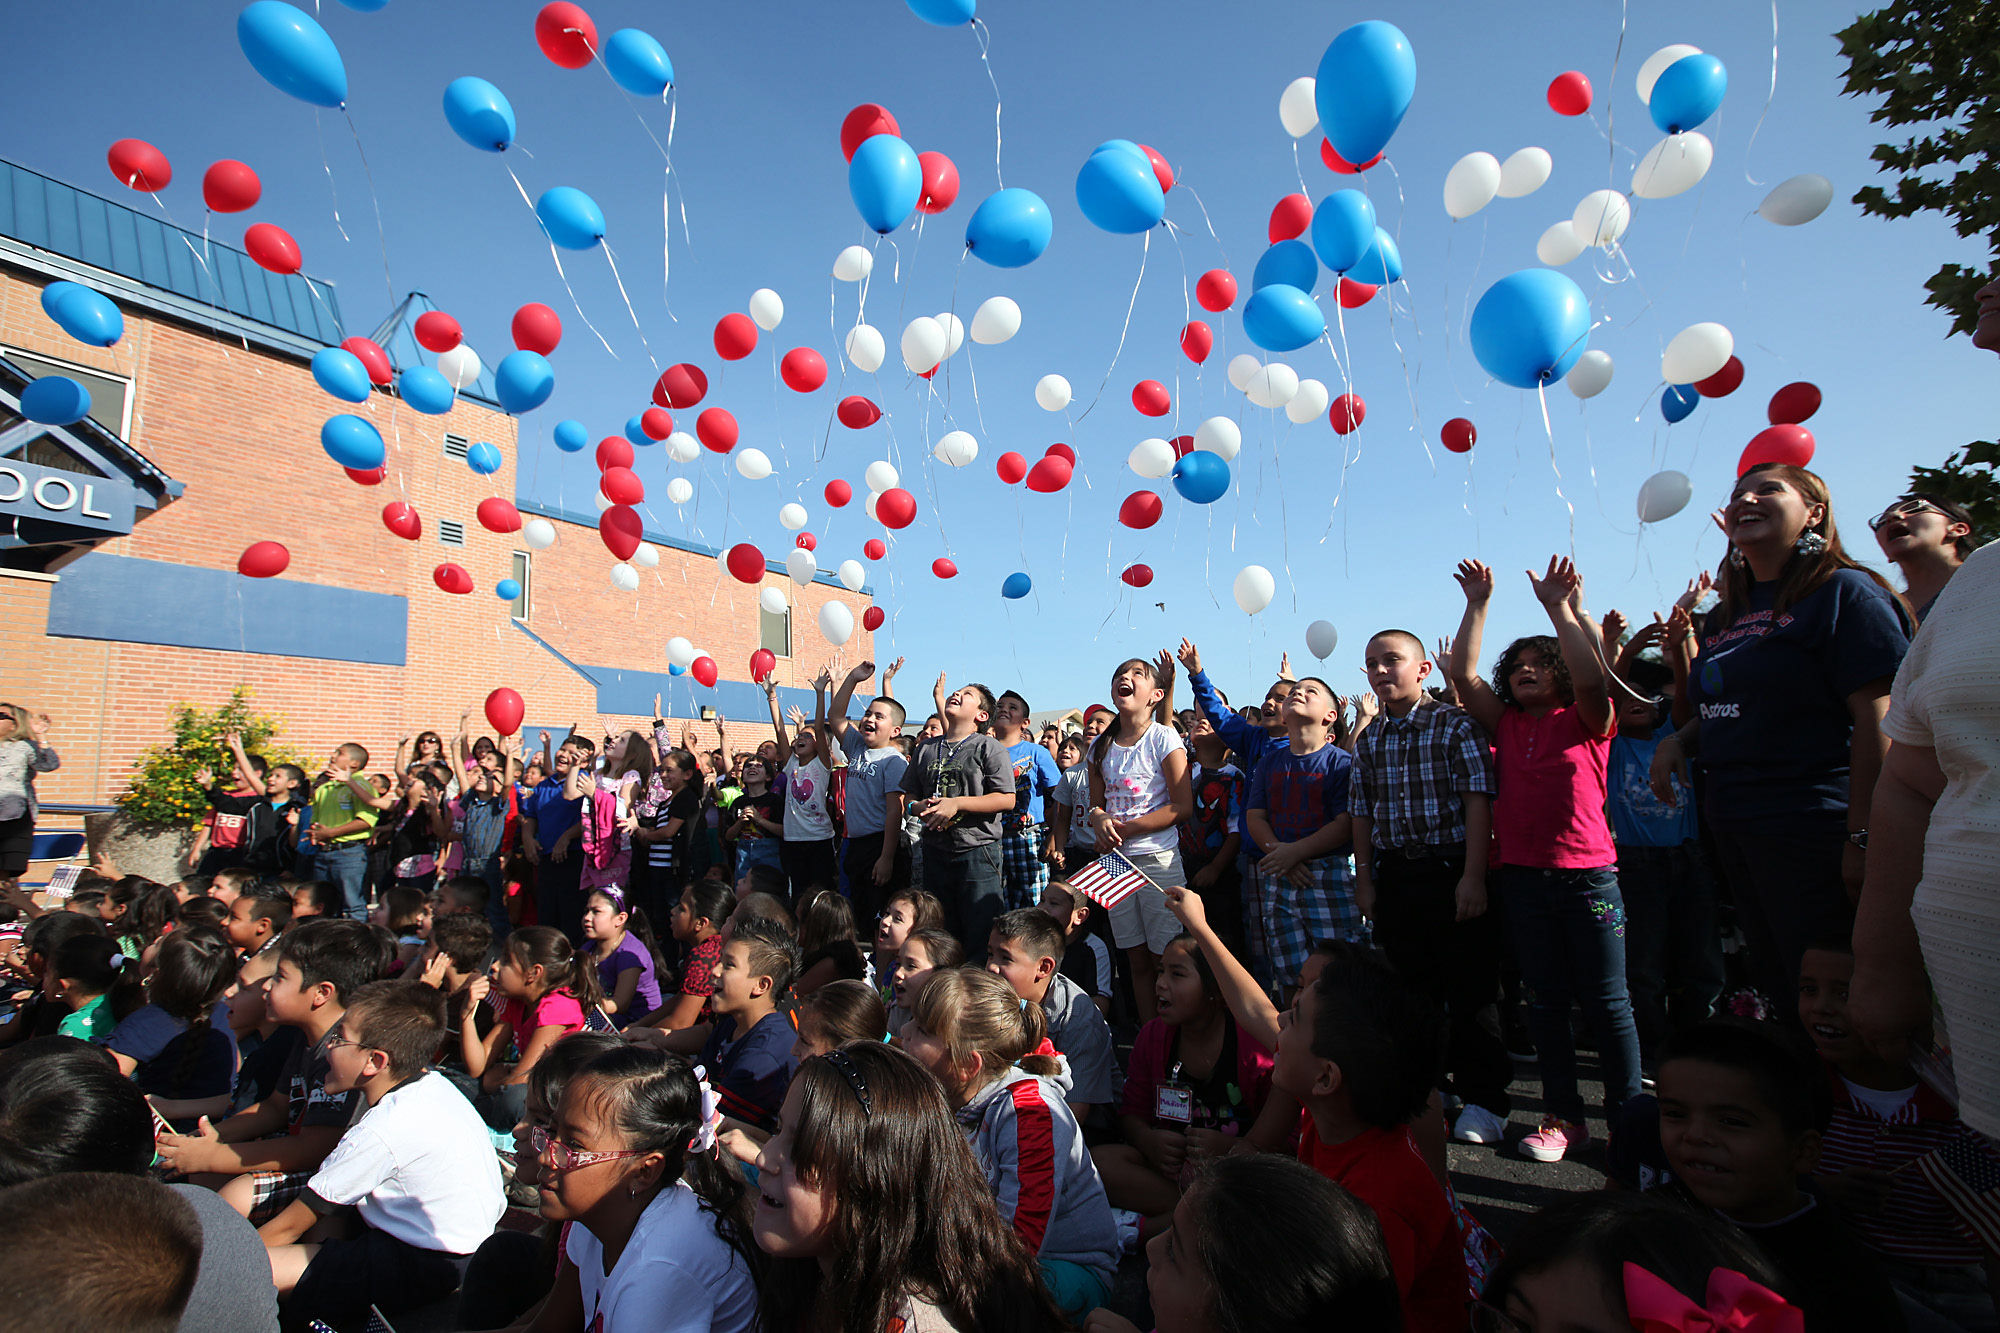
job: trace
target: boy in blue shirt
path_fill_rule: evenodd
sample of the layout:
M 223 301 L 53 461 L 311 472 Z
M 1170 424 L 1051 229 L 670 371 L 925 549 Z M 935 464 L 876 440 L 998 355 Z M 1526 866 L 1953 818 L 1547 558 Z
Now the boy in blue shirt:
M 777 1005 L 797 975 L 799 958 L 797 945 L 783 925 L 763 918 L 735 919 L 715 970 L 715 988 L 710 1001 L 713 1024 L 698 1061 L 717 1093 L 723 1115 L 766 1134 L 776 1131 L 778 1114 L 798 1062 L 792 1051 L 797 1033 Z
M 1220 733 L 1206 717 L 1197 717 L 1190 727 L 1192 815 L 1179 826 L 1180 851 L 1190 887 L 1203 895 L 1219 934 L 1234 952 L 1243 953 L 1241 883 L 1237 857 L 1244 844 L 1240 831 L 1245 817 L 1248 782 L 1243 770 L 1228 760 L 1228 750 Z
M 536 869 L 537 921 L 563 930 L 576 943 L 581 944 L 581 921 L 584 907 L 580 886 L 582 855 L 573 849 L 580 834 L 581 799 L 567 799 L 564 788 L 570 771 L 594 757 L 595 746 L 575 729 L 549 760 L 550 776 L 539 783 L 519 806 L 520 852 Z M 541 735 L 545 756 L 549 738 L 545 731 Z
M 1009 912 L 1036 905 L 1049 879 L 1050 842 L 1043 824 L 1046 801 L 1062 781 L 1062 772 L 1049 752 L 1029 734 L 1030 709 L 1022 695 L 1010 689 L 998 696 L 992 726 L 993 735 L 1007 748 L 1015 783 L 1015 808 L 1002 814 L 1002 849 L 1005 906 Z
M 1314 676 L 1292 685 L 1281 714 L 1287 729 L 1287 748 L 1270 753 L 1259 766 L 1247 800 L 1246 821 L 1257 858 L 1249 898 L 1265 930 L 1272 973 L 1278 985 L 1287 992 L 1295 985 L 1309 953 L 1320 942 L 1334 940 L 1361 941 L 1365 936 L 1352 885 L 1351 852 L 1352 818 L 1347 809 L 1347 791 L 1352 759 L 1328 734 L 1340 708 L 1331 687 Z

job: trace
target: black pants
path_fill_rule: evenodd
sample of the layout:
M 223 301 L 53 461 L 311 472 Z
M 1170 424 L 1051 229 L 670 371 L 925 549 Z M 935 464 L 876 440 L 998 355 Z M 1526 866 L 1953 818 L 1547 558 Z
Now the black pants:
M 795 906 L 811 889 L 838 888 L 838 868 L 834 838 L 804 841 L 782 840 L 780 844 L 780 863 L 790 882 L 790 890 Z
M 1798 1021 L 1794 998 L 1804 950 L 1812 940 L 1845 937 L 1853 928 L 1854 908 L 1847 898 L 1841 874 L 1845 832 L 1838 823 L 1821 830 L 1794 832 L 1747 832 L 1711 827 L 1721 877 L 1731 891 L 1746 942 L 1752 983 L 1773 1005 L 1779 1022 L 1796 1028 Z
M 1511 1108 L 1508 1086 L 1514 1071 L 1500 1032 L 1497 1008 L 1501 939 L 1499 918 L 1493 912 L 1462 922 L 1456 921 L 1455 889 L 1464 872 L 1463 854 L 1410 858 L 1388 849 L 1376 855 L 1373 872 L 1376 895 L 1373 938 L 1411 986 L 1445 1008 L 1449 1019 L 1446 1062 L 1451 1092 L 1504 1118 Z
M 925 888 L 939 899 L 945 916 L 945 928 L 965 944 L 969 962 L 983 961 L 993 921 L 1003 912 L 1004 900 L 1001 849 L 998 840 L 962 850 L 950 850 L 935 842 L 926 844 L 924 858 Z
M 470 1256 L 421 1249 L 369 1226 L 351 1238 L 324 1242 L 282 1307 L 282 1326 L 288 1333 L 305 1329 L 311 1320 L 322 1320 L 340 1333 L 360 1333 L 367 1323 L 371 1304 L 387 1316 L 443 1299 L 456 1291 Z
M 844 864 L 854 916 L 864 939 L 872 939 L 872 924 L 879 916 L 890 897 L 908 888 L 910 877 L 910 859 L 897 831 L 852 835 L 847 839 Z M 890 878 L 888 884 L 876 885 L 872 871 L 881 856 L 885 837 L 896 838 L 896 846 Z
M 506 1327 L 535 1306 L 552 1288 L 556 1266 L 553 1242 L 539 1234 L 501 1230 L 482 1242 L 466 1269 L 459 1299 L 456 1327 L 462 1329 L 486 1329 Z

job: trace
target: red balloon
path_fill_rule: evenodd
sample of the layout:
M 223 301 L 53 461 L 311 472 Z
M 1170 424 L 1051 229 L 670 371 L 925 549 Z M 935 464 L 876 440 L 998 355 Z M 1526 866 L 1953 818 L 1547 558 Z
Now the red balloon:
M 1547 89 L 1547 102 L 1557 114 L 1570 117 L 1582 115 L 1591 108 L 1593 94 L 1589 79 L 1579 71 L 1571 70 L 1556 76 Z
M 795 546 L 799 549 L 810 551 L 816 550 L 817 544 L 817 539 L 812 533 L 802 531 L 795 535 Z
M 758 330 L 754 322 L 744 313 L 730 313 L 719 320 L 715 328 L 713 339 L 717 353 L 725 360 L 740 360 L 746 357 L 755 349 L 758 339 Z
M 1136 563 L 1127 567 L 1121 574 L 1121 581 L 1134 588 L 1143 588 L 1149 586 L 1155 576 L 1151 567 L 1142 563 Z
M 872 561 L 881 560 L 886 554 L 886 545 L 880 538 L 872 538 L 864 543 L 863 551 L 866 558 Z
M 269 271 L 284 275 L 296 274 L 302 266 L 302 255 L 296 241 L 283 229 L 269 223 L 258 223 L 250 226 L 245 233 L 244 248 L 255 263 Z
M 434 583 L 444 592 L 456 595 L 465 595 L 473 591 L 473 582 L 469 573 L 457 563 L 446 562 L 436 567 L 433 574 Z
M 958 571 L 954 562 L 944 557 L 940 557 L 932 562 L 932 571 L 936 577 L 942 580 L 946 580 L 956 577 Z
M 648 438 L 656 441 L 666 439 L 674 430 L 674 421 L 672 416 L 666 409 L 655 406 L 645 409 L 641 414 L 641 430 Z
M 1329 141 L 1323 138 L 1320 153 L 1323 164 L 1331 170 L 1341 174 L 1360 174 L 1381 162 L 1383 154 L 1379 153 L 1364 164 L 1356 165 L 1347 161 L 1335 150 Z
M 836 478 L 828 483 L 824 490 L 824 497 L 829 505 L 836 508 L 845 507 L 852 499 L 852 487 L 846 480 Z
M 581 7 L 566 0 L 557 0 L 540 10 L 535 23 L 535 38 L 542 52 L 550 61 L 564 68 L 577 69 L 591 63 L 597 49 L 597 34 L 593 21 Z
M 876 517 L 886 528 L 899 529 L 907 527 L 916 517 L 916 501 L 909 491 L 899 487 L 894 487 L 880 493 L 876 502 Z
M 754 586 L 761 582 L 768 566 L 760 549 L 751 543 L 741 543 L 730 548 L 725 557 L 725 563 L 730 573 L 740 582 Z
M 858 395 L 852 395 L 842 400 L 837 409 L 837 416 L 843 426 L 857 430 L 865 428 L 875 423 L 882 415 L 879 408 L 868 398 Z
M 518 731 L 525 713 L 525 704 L 521 695 L 510 687 L 499 687 L 490 692 L 485 702 L 484 710 L 487 720 L 501 736 L 513 735 Z
M 712 658 L 704 655 L 696 658 L 690 665 L 688 670 L 698 683 L 705 687 L 714 687 L 719 677 L 718 666 Z
M 377 468 L 365 471 L 349 468 L 343 469 L 349 477 L 359 485 L 368 486 L 380 485 L 386 478 L 388 468 L 385 464 Z
M 752 653 L 749 660 L 749 669 L 753 683 L 762 684 L 775 668 L 777 663 L 776 655 L 768 649 L 760 648 Z
M 1798 467 L 1808 467 L 1814 455 L 1816 443 L 1810 431 L 1796 423 L 1780 423 L 1768 427 L 1754 436 L 1740 457 L 1737 475 L 1742 476 L 1754 467 L 1769 463 L 1785 464 Z
M 1293 193 L 1282 197 L 1273 208 L 1267 228 L 1268 241 L 1273 244 L 1300 236 L 1310 225 L 1313 213 L 1311 202 L 1305 194 Z
M 1136 384 L 1132 392 L 1132 400 L 1135 408 L 1143 414 L 1154 417 L 1165 416 L 1171 409 L 1171 398 L 1168 390 L 1156 380 L 1146 380 Z
M 1040 493 L 1052 493 L 1060 491 L 1068 485 L 1073 475 L 1073 463 L 1061 455 L 1052 453 L 1039 460 L 1030 470 L 1026 478 L 1027 489 Z
M 739 437 L 738 423 L 730 412 L 720 407 L 713 407 L 703 411 L 697 419 L 697 435 L 701 443 L 714 452 L 727 453 L 736 445 Z
M 560 318 L 552 308 L 542 303 L 527 303 L 515 312 L 511 322 L 511 333 L 517 348 L 546 355 L 554 351 L 560 342 L 563 330 Z
M 628 440 L 621 435 L 604 437 L 599 443 L 595 452 L 595 461 L 601 472 L 614 468 L 632 468 L 636 458 L 635 450 Z
M 1802 381 L 1785 385 L 1773 395 L 1768 408 L 1768 419 L 1773 425 L 1802 423 L 1810 418 L 1822 404 L 1822 393 L 1816 385 Z
M 616 505 L 636 505 L 644 501 L 645 490 L 643 482 L 629 467 L 616 466 L 605 469 L 600 478 L 600 491 Z
M 259 541 L 246 548 L 240 556 L 237 567 L 240 574 L 254 578 L 270 578 L 282 573 L 289 565 L 290 553 L 284 545 L 274 541 Z
M 900 135 L 900 128 L 893 114 L 879 104 L 865 103 L 853 108 L 843 120 L 840 134 L 843 156 L 850 161 L 861 143 L 870 137 L 880 134 Z
M 515 505 L 510 501 L 500 497 L 489 497 L 480 501 L 476 509 L 476 517 L 481 526 L 494 533 L 505 534 L 519 531 L 523 525 L 523 521 Z
M 261 183 L 255 171 L 243 162 L 226 159 L 213 163 L 204 174 L 203 183 L 204 202 L 209 209 L 216 212 L 231 213 L 243 211 L 255 205 L 261 197 Z
M 1205 321 L 1193 320 L 1186 324 L 1181 334 L 1180 345 L 1185 355 L 1192 361 L 1198 364 L 1205 362 L 1212 349 L 1214 337 L 1211 327 Z
M 828 373 L 827 366 L 821 354 L 809 347 L 796 347 L 786 353 L 780 363 L 780 372 L 785 384 L 796 392 L 809 393 L 818 389 L 825 383 Z
M 1465 453 L 1470 451 L 1476 441 L 1477 434 L 1475 425 L 1468 419 L 1460 417 L 1448 420 L 1441 428 L 1440 435 L 1441 442 L 1447 450 L 1456 453 Z
M 1119 521 L 1126 526 L 1136 529 L 1147 529 L 1158 522 L 1163 512 L 1163 504 L 1160 496 L 1154 492 L 1142 490 L 1130 494 L 1121 505 L 1118 514 Z
M 635 510 L 626 505 L 613 504 L 600 515 L 599 526 L 600 536 L 608 550 L 620 561 L 628 560 L 635 553 L 643 538 L 643 522 Z
M 113 143 L 108 150 L 107 159 L 112 174 L 123 184 L 140 191 L 151 193 L 164 189 L 172 179 L 171 165 L 163 152 L 148 142 L 137 139 L 122 139 Z
M 1344 435 L 1358 428 L 1365 421 L 1366 411 L 1365 403 L 1357 394 L 1347 393 L 1335 399 L 1330 409 L 1329 416 L 1330 423 L 1337 434 Z
M 353 336 L 344 340 L 340 346 L 358 358 L 363 364 L 373 384 L 380 386 L 389 384 L 394 378 L 393 367 L 384 349 L 370 339 L 359 336 Z
M 1051 445 L 1045 451 L 1045 457 L 1053 456 L 1061 458 L 1073 468 L 1077 461 L 1076 453 L 1070 445 L 1058 442 Z
M 677 363 L 662 373 L 653 390 L 653 401 L 660 406 L 676 409 L 685 409 L 697 405 L 707 392 L 708 382 L 704 372 L 694 365 L 687 363 Z
M 1378 291 L 1378 286 L 1356 281 L 1342 276 L 1338 281 L 1337 289 L 1338 299 L 1341 306 L 1348 309 L 1358 308 L 1367 304 Z
M 1740 386 L 1744 377 L 1744 368 L 1740 359 L 1732 355 L 1723 368 L 1704 380 L 1697 381 L 1694 386 L 1701 397 L 1713 399 L 1727 396 Z
M 441 354 L 458 346 L 464 339 L 459 321 L 443 311 L 432 310 L 418 316 L 413 325 L 413 334 L 417 342 L 427 350 Z
M 1194 439 L 1192 435 L 1183 434 L 1168 441 L 1176 458 L 1185 458 L 1194 450 Z
M 1174 172 L 1163 156 L 1150 146 L 1141 144 L 1141 150 L 1147 157 L 1163 192 L 1170 192 L 1175 182 Z
M 1228 271 L 1223 269 L 1213 269 L 1203 274 L 1196 284 L 1196 299 L 1203 308 L 1212 312 L 1221 312 L 1231 308 L 1236 298 L 1238 289 L 1236 281 Z
M 422 531 L 422 522 L 419 512 L 407 502 L 398 500 L 387 504 L 382 511 L 382 519 L 385 526 L 393 534 L 406 540 L 415 541 L 420 539 Z
M 947 210 L 958 196 L 960 185 L 957 169 L 951 159 L 941 152 L 926 151 L 918 153 L 918 160 L 922 173 L 922 192 L 917 206 L 918 211 L 928 214 L 937 214 Z
M 886 620 L 886 613 L 879 606 L 870 606 L 864 611 L 862 619 L 864 629 L 870 632 L 878 630 Z
M 1018 452 L 1008 451 L 999 456 L 996 462 L 996 472 L 1001 481 L 1009 485 L 1018 483 L 1026 476 L 1029 466 L 1025 457 Z

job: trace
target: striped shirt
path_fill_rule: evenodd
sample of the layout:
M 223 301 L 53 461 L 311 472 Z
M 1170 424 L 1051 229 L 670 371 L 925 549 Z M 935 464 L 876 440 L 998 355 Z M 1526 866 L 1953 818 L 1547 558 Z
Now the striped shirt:
M 1958 1139 L 1978 1139 L 1946 1101 L 1928 1086 L 1918 1083 L 1909 1099 L 1887 1119 L 1855 1094 L 1848 1082 L 1829 1066 L 1828 1071 L 1834 1110 L 1821 1145 L 1818 1172 L 1830 1176 L 1854 1168 L 1867 1168 L 1892 1174 L 1891 1193 L 1880 1209 L 1847 1211 L 1844 1217 L 1859 1239 L 1876 1252 L 1907 1262 L 1938 1266 L 1982 1264 L 1985 1251 L 1912 1162 Z
M 1466 835 L 1463 795 L 1494 793 L 1495 785 L 1489 740 L 1465 710 L 1426 698 L 1399 719 L 1385 712 L 1358 737 L 1348 794 L 1348 809 L 1355 817 L 1372 819 L 1371 846 L 1376 850 L 1422 851 L 1463 845 Z

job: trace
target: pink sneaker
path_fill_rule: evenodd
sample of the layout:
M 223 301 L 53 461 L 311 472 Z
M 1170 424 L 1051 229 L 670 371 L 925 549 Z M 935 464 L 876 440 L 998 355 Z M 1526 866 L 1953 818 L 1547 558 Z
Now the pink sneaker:
M 1525 1136 L 1519 1144 L 1523 1153 L 1533 1159 L 1542 1162 L 1556 1162 L 1562 1160 L 1568 1152 L 1581 1148 L 1588 1143 L 1589 1135 L 1586 1125 L 1567 1122 L 1551 1115 L 1545 1116 L 1538 1130 Z

